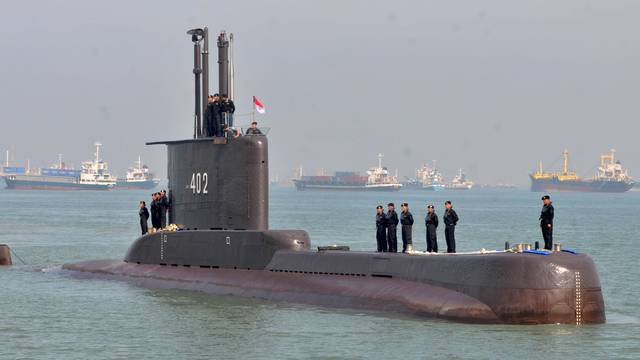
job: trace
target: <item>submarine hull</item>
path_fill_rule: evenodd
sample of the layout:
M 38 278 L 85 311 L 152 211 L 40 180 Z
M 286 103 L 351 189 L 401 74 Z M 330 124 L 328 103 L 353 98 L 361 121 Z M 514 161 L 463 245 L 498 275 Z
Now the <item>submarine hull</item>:
M 131 247 L 124 261 L 110 260 L 67 264 L 62 267 L 76 276 L 128 280 L 147 287 L 174 288 L 273 300 L 306 303 L 324 306 L 399 312 L 471 323 L 533 324 L 595 324 L 605 322 L 605 310 L 600 283 L 593 261 L 588 255 L 565 252 L 555 252 L 546 254 L 501 252 L 464 254 L 405 254 L 343 251 L 311 251 L 307 232 L 296 230 L 276 230 L 254 231 L 191 230 L 150 234 L 140 237 Z M 240 251 L 252 248 L 257 251 Z

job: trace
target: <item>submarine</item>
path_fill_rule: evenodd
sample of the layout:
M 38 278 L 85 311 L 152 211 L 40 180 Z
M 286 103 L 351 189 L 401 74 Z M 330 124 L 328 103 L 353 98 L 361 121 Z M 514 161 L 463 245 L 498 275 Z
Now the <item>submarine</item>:
M 553 251 L 533 250 L 526 244 L 498 250 L 451 254 L 353 252 L 346 246 L 312 247 L 309 235 L 305 230 L 269 228 L 268 136 L 264 135 L 227 136 L 211 137 L 205 132 L 202 116 L 206 107 L 209 90 L 209 68 L 208 31 L 206 27 L 188 31 L 194 44 L 195 113 L 193 121 L 193 137 L 188 139 L 151 142 L 146 144 L 167 146 L 168 194 L 171 204 L 168 223 L 177 224 L 177 228 L 145 234 L 132 243 L 123 259 L 95 260 L 63 264 L 63 272 L 77 278 L 124 280 L 144 287 L 180 289 L 210 293 L 387 313 L 403 313 L 467 323 L 498 324 L 597 324 L 606 322 L 605 308 L 600 281 L 595 264 L 587 254 L 557 248 Z M 218 93 L 225 94 L 232 88 L 229 43 L 232 37 L 221 31 L 217 39 L 218 57 Z

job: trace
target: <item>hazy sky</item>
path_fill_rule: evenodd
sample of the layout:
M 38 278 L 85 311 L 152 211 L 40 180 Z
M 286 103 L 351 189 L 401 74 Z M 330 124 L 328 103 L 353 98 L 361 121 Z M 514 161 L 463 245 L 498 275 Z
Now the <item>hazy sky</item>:
M 299 163 L 311 174 L 315 168 L 362 171 L 375 164 L 378 151 L 384 153 L 386 166 L 408 176 L 424 161 L 436 159 L 448 178 L 461 166 L 475 181 L 528 183 L 526 175 L 541 158 L 549 165 L 559 159 L 564 146 L 571 151 L 572 163 L 580 175 L 593 175 L 599 154 L 615 147 L 623 164 L 640 178 L 639 142 L 640 32 L 640 1 L 221 1 L 23 1 L 5 2 L 0 17 L 0 150 L 13 149 L 19 163 L 30 157 L 33 166 L 49 165 L 60 153 L 75 166 L 92 156 L 94 140 L 103 142 L 106 159 L 120 176 L 139 154 L 164 177 L 166 170 L 165 148 L 144 146 L 145 141 L 190 138 L 193 106 L 192 45 L 186 29 L 208 25 L 213 37 L 222 28 L 236 35 L 237 113 L 248 112 L 253 94 L 262 100 L 268 112 L 257 119 L 270 128 L 271 174 L 288 178 Z

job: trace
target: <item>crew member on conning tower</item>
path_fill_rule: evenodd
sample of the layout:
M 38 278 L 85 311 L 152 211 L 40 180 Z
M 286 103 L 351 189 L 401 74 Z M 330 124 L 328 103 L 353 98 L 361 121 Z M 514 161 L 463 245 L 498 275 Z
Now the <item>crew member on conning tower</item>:
M 401 229 L 403 245 L 403 253 L 405 253 L 412 250 L 412 227 L 414 220 L 412 215 L 408 208 L 408 203 L 404 202 L 401 206 L 401 212 L 400 221 L 402 225 Z
M 552 250 L 553 248 L 552 234 L 553 230 L 554 208 L 551 202 L 549 194 L 542 197 L 543 205 L 539 219 L 542 233 L 545 244 L 544 248 L 547 250 Z
M 438 252 L 437 237 L 436 232 L 438 224 L 438 218 L 433 205 L 429 204 L 427 207 L 427 214 L 425 218 L 427 248 L 427 252 Z

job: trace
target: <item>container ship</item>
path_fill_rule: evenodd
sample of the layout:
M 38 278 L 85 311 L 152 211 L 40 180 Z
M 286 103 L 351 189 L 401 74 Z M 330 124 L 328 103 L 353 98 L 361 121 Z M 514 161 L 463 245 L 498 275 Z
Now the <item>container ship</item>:
M 33 171 L 20 167 L 4 168 L 4 173 L 3 178 L 5 181 L 7 189 L 36 190 L 108 190 L 114 187 L 116 182 L 115 178 L 111 176 L 108 170 L 108 164 L 101 159 L 101 150 L 102 144 L 96 143 L 95 160 L 83 162 L 80 170 L 76 170 L 72 168 L 68 168 L 62 160 L 62 156 L 60 155 L 57 163 L 48 168 L 43 168 Z
M 143 164 L 140 155 L 132 167 L 128 168 L 126 175 L 126 177 L 117 179 L 116 185 L 116 189 L 127 190 L 149 189 L 153 189 L 159 184 L 160 180 L 154 177 L 154 174 L 149 169 L 147 165 Z
M 547 172 L 543 170 L 542 161 L 539 162 L 539 168 L 533 173 L 529 174 L 531 181 L 531 191 L 570 191 L 593 192 L 622 193 L 630 190 L 635 184 L 633 180 L 629 175 L 627 170 L 622 168 L 620 161 L 615 160 L 615 150 L 611 150 L 608 154 L 601 155 L 597 174 L 593 178 L 583 179 L 578 177 L 576 173 L 568 169 L 569 155 L 568 150 L 563 150 L 563 169 L 559 172 Z
M 358 172 L 345 171 L 341 172 L 337 172 L 332 176 L 301 176 L 293 181 L 297 189 L 302 191 L 311 190 L 328 190 L 357 191 L 397 191 L 401 189 L 403 185 L 399 183 L 396 176 L 390 175 L 388 169 L 382 166 L 382 160 L 383 154 L 378 154 L 378 167 L 372 167 L 367 171 L 367 175 L 362 175 Z

